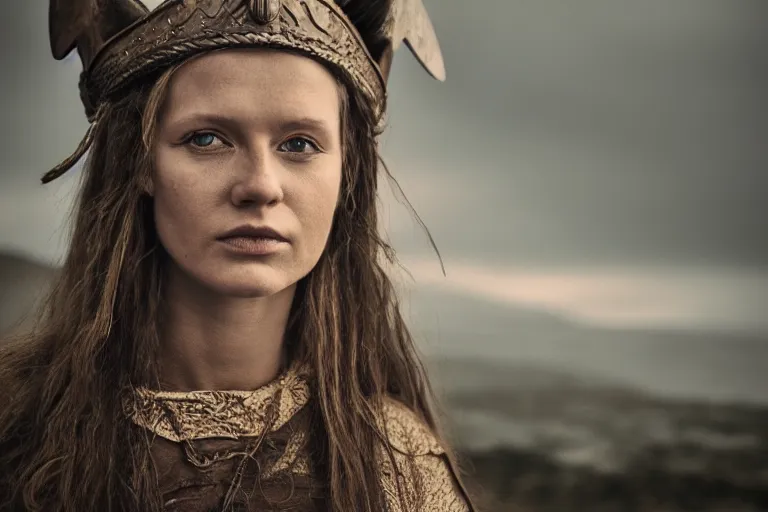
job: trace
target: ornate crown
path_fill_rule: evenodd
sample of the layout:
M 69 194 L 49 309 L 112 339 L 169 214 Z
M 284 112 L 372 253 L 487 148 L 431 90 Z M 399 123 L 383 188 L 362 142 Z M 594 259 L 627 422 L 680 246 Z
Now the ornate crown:
M 293 50 L 332 64 L 365 94 L 379 117 L 383 114 L 386 95 L 386 82 L 394 52 L 404 40 L 425 69 L 435 78 L 444 81 L 445 71 L 442 56 L 434 30 L 421 0 L 166 0 L 152 12 L 138 0 L 50 0 L 49 29 L 53 56 L 60 61 L 76 48 L 83 63 L 80 85 L 80 93 L 91 127 L 75 153 L 42 178 L 46 184 L 70 169 L 90 146 L 93 129 L 98 120 L 100 107 L 136 79 L 202 52 L 222 48 L 263 46 Z M 345 12 L 345 7 L 356 2 L 362 3 L 385 21 L 383 25 L 374 29 L 357 27 Z M 366 45 L 366 36 L 373 36 L 381 43 L 374 48 Z M 375 34 L 366 34 L 364 30 L 375 30 Z

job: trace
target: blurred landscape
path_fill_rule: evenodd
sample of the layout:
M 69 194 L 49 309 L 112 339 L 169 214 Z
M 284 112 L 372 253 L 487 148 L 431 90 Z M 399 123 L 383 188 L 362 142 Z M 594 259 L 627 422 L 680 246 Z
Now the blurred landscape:
M 449 434 L 456 444 L 470 490 L 486 512 L 588 510 L 593 511 L 768 511 L 768 402 L 764 390 L 768 350 L 764 340 L 744 336 L 719 340 L 691 334 L 600 330 L 572 324 L 547 313 L 496 307 L 464 297 L 426 293 L 409 296 L 408 308 L 415 324 L 425 325 L 423 317 L 439 313 L 444 322 L 441 332 L 414 331 L 427 339 L 439 338 L 440 355 L 425 345 L 429 368 L 445 409 Z M 0 334 L 29 326 L 30 318 L 19 324 L 56 273 L 51 267 L 18 255 L 0 252 Z M 461 356 L 461 345 L 483 346 L 482 337 L 508 336 L 507 352 L 515 357 Z M 462 332 L 461 324 L 492 326 L 484 332 Z M 676 353 L 687 353 L 692 364 L 682 364 Z M 462 310 L 463 318 L 451 313 Z
M 460 450 L 471 487 L 486 511 L 759 511 L 768 510 L 768 345 L 762 335 L 597 328 L 576 324 L 548 313 L 500 306 L 453 295 L 423 292 L 410 300 L 414 321 L 439 314 L 441 331 L 422 334 L 425 339 L 440 339 L 425 351 L 434 354 L 430 369 L 443 398 L 453 437 Z M 483 347 L 505 346 L 505 353 L 483 352 Z M 441 352 L 454 353 L 450 358 L 437 356 Z
M 572 510 L 617 511 L 768 511 L 768 408 L 757 404 L 729 404 L 704 401 L 662 398 L 622 386 L 549 369 L 528 367 L 495 367 L 490 364 L 443 360 L 443 380 L 452 382 L 447 402 L 457 444 L 461 449 L 471 488 L 489 511 L 557 511 Z M 461 380 L 476 378 L 474 385 L 462 390 Z
M 56 270 L 50 266 L 11 252 L 0 252 L 0 340 L 5 335 L 24 329 L 32 325 L 32 313 L 44 297 L 45 293 L 56 274 Z

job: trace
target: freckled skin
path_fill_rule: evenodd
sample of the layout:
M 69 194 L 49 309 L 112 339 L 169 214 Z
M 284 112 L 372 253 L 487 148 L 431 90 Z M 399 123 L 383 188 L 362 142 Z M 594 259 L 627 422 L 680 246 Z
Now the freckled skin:
M 327 69 L 313 60 L 285 52 L 255 49 L 218 51 L 189 61 L 175 73 L 158 121 L 158 137 L 153 150 L 153 176 L 148 190 L 154 198 L 156 226 L 159 238 L 180 273 L 211 292 L 229 296 L 266 297 L 290 288 L 316 265 L 328 239 L 339 194 L 342 166 L 339 84 Z M 242 224 L 271 227 L 290 240 L 275 254 L 253 257 L 233 254 L 217 237 Z M 303 119 L 312 119 L 314 124 L 298 123 Z

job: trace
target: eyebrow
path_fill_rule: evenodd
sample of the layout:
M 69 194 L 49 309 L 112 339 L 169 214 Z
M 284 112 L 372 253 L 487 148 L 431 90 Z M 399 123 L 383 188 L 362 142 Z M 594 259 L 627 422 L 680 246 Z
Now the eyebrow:
M 297 119 L 293 119 L 279 124 L 278 127 L 283 132 L 293 131 L 301 129 L 317 130 L 329 132 L 330 134 L 330 128 L 327 122 L 319 119 L 308 117 L 304 117 Z
M 173 124 L 177 124 L 204 123 L 217 125 L 231 129 L 237 129 L 242 127 L 243 123 L 235 117 L 214 113 L 195 112 L 174 118 L 170 118 Z M 317 118 L 305 117 L 285 119 L 272 123 L 271 126 L 282 132 L 287 132 L 305 129 L 313 131 L 320 131 L 330 135 L 331 131 L 329 124 L 325 121 Z

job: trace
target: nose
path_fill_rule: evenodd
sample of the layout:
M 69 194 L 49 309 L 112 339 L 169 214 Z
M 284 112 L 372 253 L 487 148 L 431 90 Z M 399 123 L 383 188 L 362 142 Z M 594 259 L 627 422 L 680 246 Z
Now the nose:
M 253 205 L 265 205 L 270 206 L 283 201 L 284 193 L 279 177 L 279 165 L 267 150 L 256 152 L 250 152 L 250 154 L 244 154 L 241 161 L 238 165 L 237 179 L 231 189 L 231 199 L 233 204 L 239 207 Z

